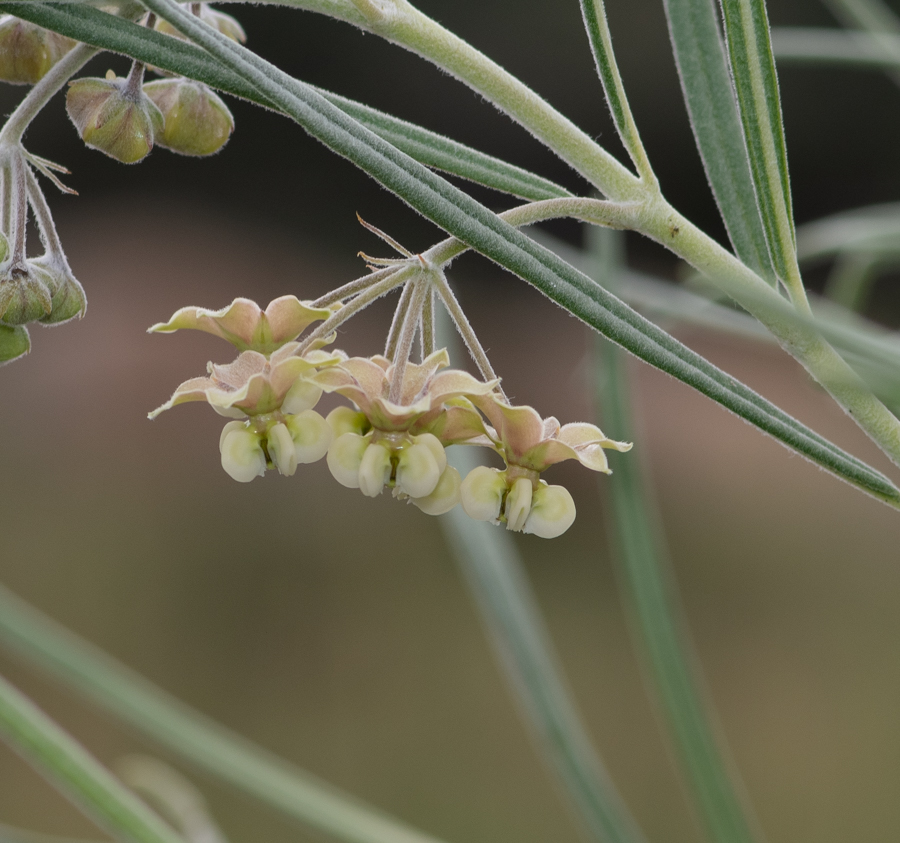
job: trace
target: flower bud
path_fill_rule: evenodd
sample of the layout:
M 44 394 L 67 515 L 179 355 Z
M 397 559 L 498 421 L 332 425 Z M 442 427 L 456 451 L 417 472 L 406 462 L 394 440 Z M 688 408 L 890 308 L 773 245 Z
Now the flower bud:
M 41 268 L 46 274 L 47 285 L 51 296 L 51 312 L 39 320 L 42 324 L 49 325 L 61 324 L 76 318 L 82 318 L 86 310 L 86 296 L 83 288 L 67 268 L 57 266 L 48 258 L 39 258 L 29 262 L 31 266 Z
M 291 435 L 284 423 L 277 423 L 267 430 L 267 446 L 270 457 L 281 474 L 285 476 L 291 476 L 295 473 L 297 466 L 297 459 Z
M 396 486 L 403 492 L 413 498 L 424 498 L 433 492 L 446 465 L 444 450 L 439 441 L 432 434 L 423 434 L 411 445 L 402 449 L 399 453 L 396 474 Z M 437 457 L 436 454 L 440 454 L 440 463 Z
M 303 464 L 314 463 L 326 455 L 333 438 L 332 430 L 325 419 L 318 413 L 312 410 L 306 410 L 297 414 L 287 416 L 285 422 L 291 437 L 297 462 Z
M 575 520 L 576 512 L 574 501 L 568 490 L 561 486 L 547 484 L 541 481 L 533 496 L 531 511 L 524 525 L 523 532 L 533 534 L 543 538 L 554 538 L 565 532 Z
M 43 269 L 30 263 L 13 268 L 0 278 L 0 321 L 8 325 L 21 325 L 38 320 L 49 315 L 52 309 L 51 293 L 49 287 L 51 283 L 49 276 Z
M 226 426 L 227 432 L 223 431 L 220 445 L 222 466 L 231 477 L 239 482 L 251 482 L 255 477 L 264 475 L 266 467 L 266 459 L 261 444 L 261 439 L 259 435 L 238 422 Z M 228 428 L 235 424 L 241 427 Z
M 59 59 L 75 46 L 76 42 L 64 36 L 51 32 L 36 25 L 10 16 L 1 16 L 0 21 L 0 80 L 15 84 L 36 84 Z
M 532 481 L 526 477 L 518 477 L 513 483 L 507 495 L 505 506 L 505 514 L 507 522 L 507 529 L 519 533 L 523 528 L 531 510 L 533 491 Z
M 433 491 L 425 497 L 409 499 L 421 510 L 430 515 L 439 515 L 450 511 L 460 500 L 460 494 L 461 478 L 459 473 L 453 466 L 446 466 Z
M 246 34 L 238 21 L 232 16 L 211 8 L 207 3 L 201 3 L 199 19 L 238 43 L 246 43 Z M 160 18 L 155 25 L 155 30 L 184 40 L 188 40 L 174 27 L 167 21 Z
M 10 362 L 30 352 L 30 339 L 27 329 L 23 326 L 12 326 L 0 325 L 0 365 Z
M 390 478 L 391 474 L 391 451 L 381 443 L 373 443 L 368 446 L 363 454 L 359 469 L 359 487 L 363 494 L 370 497 L 375 497 L 379 495 Z
M 465 512 L 475 520 L 497 522 L 499 518 L 506 488 L 506 481 L 505 476 L 500 470 L 484 466 L 478 466 L 472 470 L 462 482 L 460 490 L 460 499 Z
M 346 433 L 351 432 L 361 436 L 367 433 L 372 428 L 365 414 L 345 405 L 341 405 L 332 410 L 325 418 L 336 438 Z
M 135 163 L 143 159 L 153 148 L 155 137 L 163 131 L 164 119 L 157 106 L 139 90 L 129 92 L 127 79 L 82 78 L 71 82 L 67 94 L 66 105 L 69 116 L 86 144 L 123 163 Z
M 360 465 L 370 440 L 352 432 L 347 432 L 335 438 L 327 451 L 327 464 L 334 478 L 342 485 L 349 488 L 359 488 Z
M 157 133 L 156 142 L 161 146 L 179 154 L 194 156 L 206 156 L 215 153 L 225 145 L 234 128 L 234 120 L 225 103 L 204 84 L 180 77 L 149 82 L 143 88 L 144 92 L 158 107 L 164 118 L 164 127 L 162 133 Z
M 282 411 L 288 414 L 295 414 L 310 410 L 316 406 L 322 395 L 322 390 L 319 386 L 299 377 L 286 393 L 281 407 Z

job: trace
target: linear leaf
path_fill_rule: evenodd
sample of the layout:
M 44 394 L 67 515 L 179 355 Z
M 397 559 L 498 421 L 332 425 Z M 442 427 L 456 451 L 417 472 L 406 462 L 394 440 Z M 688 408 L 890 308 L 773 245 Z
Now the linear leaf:
M 238 735 L 177 700 L 125 666 L 78 637 L 0 586 L 0 644 L 20 657 L 61 680 L 93 702 L 204 771 L 227 782 L 295 818 L 350 843 L 439 843 L 436 838 L 416 831 L 323 782 Z
M 608 515 L 618 571 L 635 643 L 648 667 L 647 677 L 651 693 L 659 700 L 661 716 L 700 816 L 713 843 L 754 843 L 756 823 L 748 806 L 743 804 L 736 775 L 730 768 L 723 743 L 718 739 L 714 712 L 705 698 L 703 683 L 681 613 L 675 584 L 666 558 L 664 538 L 651 497 L 645 493 L 640 454 L 616 461 L 614 482 L 602 484 L 611 504 Z M 596 341 L 597 385 L 595 390 L 603 428 L 613 437 L 628 440 L 634 437 L 625 360 L 619 348 Z M 591 250 L 595 265 L 619 287 L 621 270 L 619 232 L 600 230 Z
M 677 68 L 693 132 L 708 179 L 734 249 L 744 263 L 772 284 L 776 282 L 754 190 L 741 121 L 730 80 L 730 73 L 713 0 L 664 0 Z
M 475 200 L 365 128 L 311 88 L 218 33 L 169 0 L 145 0 L 143 4 L 178 27 L 238 75 L 257 88 L 260 94 L 335 152 L 342 155 L 450 234 L 525 280 L 587 324 L 648 363 L 686 383 L 831 472 L 884 501 L 900 502 L 900 491 L 883 475 L 824 439 L 654 325 L 582 273 L 499 218 Z M 90 43 L 103 46 L 107 31 L 98 23 Z M 166 46 L 154 42 L 152 51 L 167 59 Z M 15 14 L 22 4 L 6 2 L 0 8 Z M 23 4 L 32 13 L 38 4 Z M 139 27 L 135 39 L 146 38 Z M 152 57 L 153 65 L 166 66 Z
M 269 108 L 276 108 L 257 89 L 210 57 L 205 50 L 86 6 L 32 3 L 25 7 L 20 3 L 12 13 L 80 41 L 134 57 L 160 68 L 198 79 L 215 88 Z M 416 125 L 330 92 L 316 88 L 321 95 L 374 132 L 421 163 L 488 187 L 532 201 L 572 196 L 569 191 L 549 180 Z M 103 45 L 95 43 L 102 38 Z
M 57 787 L 91 818 L 118 840 L 128 843 L 185 843 L 182 839 L 65 731 L 4 678 L 0 676 L 0 737 Z
M 826 28 L 777 27 L 772 29 L 772 44 L 774 53 L 781 62 L 787 61 L 799 63 L 834 64 L 865 69 L 900 69 L 900 35 L 884 33 L 873 33 Z
M 475 598 L 516 701 L 538 738 L 539 747 L 558 776 L 593 839 L 610 843 L 642 843 L 644 837 L 632 820 L 595 752 L 569 692 L 513 539 L 505 531 L 485 522 L 474 522 L 457 506 L 440 519 L 440 525 Z M 451 454 L 451 461 L 464 477 L 477 463 L 474 455 L 464 449 Z
M 768 20 L 764 0 L 721 0 L 725 26 L 726 43 L 756 196 L 770 254 L 776 274 L 788 285 L 797 277 L 793 215 L 778 83 L 770 41 Z

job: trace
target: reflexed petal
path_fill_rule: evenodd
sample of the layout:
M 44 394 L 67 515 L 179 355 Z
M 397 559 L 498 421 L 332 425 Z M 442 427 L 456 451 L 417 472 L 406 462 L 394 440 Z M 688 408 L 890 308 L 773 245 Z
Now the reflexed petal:
M 532 481 L 526 477 L 520 477 L 515 480 L 506 498 L 505 513 L 507 521 L 507 529 L 519 533 L 523 528 L 531 510 L 533 491 Z
M 421 510 L 430 515 L 439 515 L 449 511 L 460 501 L 460 494 L 461 478 L 458 471 L 452 466 L 446 466 L 434 490 L 427 497 L 409 499 Z
M 390 478 L 391 472 L 391 454 L 389 449 L 379 443 L 371 443 L 366 449 L 362 457 L 359 469 L 359 487 L 363 494 L 370 497 L 375 497 L 379 495 Z
M 296 472 L 297 460 L 291 433 L 284 423 L 277 423 L 267 430 L 268 448 L 270 457 L 281 474 L 287 476 L 291 476 Z
M 244 298 L 237 298 L 228 306 L 220 310 L 212 310 L 196 307 L 185 307 L 177 311 L 167 323 L 158 323 L 148 330 L 154 332 L 170 333 L 180 329 L 196 329 L 213 334 L 229 341 L 241 351 L 254 350 L 264 354 L 270 354 L 285 344 L 292 341 L 314 321 L 326 319 L 331 313 L 330 309 L 313 308 L 291 296 L 283 296 L 270 303 L 264 313 L 254 301 Z
M 222 467 L 231 477 L 239 482 L 249 482 L 265 473 L 266 463 L 265 455 L 260 443 L 260 437 L 251 431 L 233 429 L 222 439 L 221 454 Z
M 312 410 L 308 410 L 286 418 L 286 425 L 292 439 L 296 459 L 298 463 L 306 464 L 314 462 L 322 458 L 328 450 L 333 438 L 332 430 L 325 419 L 318 413 Z
M 472 470 L 462 482 L 460 490 L 460 499 L 465 512 L 475 520 L 496 522 L 499 517 L 504 494 L 506 490 L 506 483 L 505 476 L 497 469 L 484 466 L 478 466 Z
M 359 488 L 359 477 L 360 467 L 364 453 L 368 449 L 369 440 L 349 431 L 334 439 L 327 453 L 327 464 L 334 478 L 342 485 L 349 488 Z
M 426 443 L 416 443 L 400 451 L 396 475 L 396 484 L 400 490 L 413 498 L 422 498 L 432 493 L 436 487 L 442 473 L 442 468 L 438 464 L 432 451 Z M 443 449 L 438 442 L 441 453 Z
M 531 512 L 525 524 L 523 531 L 544 538 L 554 538 L 565 532 L 575 520 L 576 514 L 575 504 L 569 491 L 561 486 L 548 486 L 542 482 L 534 493 Z

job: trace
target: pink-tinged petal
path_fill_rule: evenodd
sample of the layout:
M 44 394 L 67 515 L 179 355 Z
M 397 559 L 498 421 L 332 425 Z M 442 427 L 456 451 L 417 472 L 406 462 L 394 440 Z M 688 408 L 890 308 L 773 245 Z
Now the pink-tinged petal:
M 494 392 L 484 397 L 473 396 L 472 400 L 490 420 L 497 432 L 500 441 L 506 450 L 508 458 L 518 463 L 518 457 L 543 440 L 543 421 L 535 409 L 529 406 L 512 406 L 502 401 Z
M 332 310 L 327 308 L 315 308 L 291 295 L 286 295 L 273 300 L 267 307 L 262 321 L 268 323 L 269 342 L 280 345 L 293 340 L 315 321 L 323 321 L 332 315 Z
M 439 369 L 447 367 L 449 363 L 449 356 L 446 349 L 439 349 L 430 355 L 420 364 L 408 364 L 404 373 L 402 393 L 402 400 L 406 403 L 412 403 L 421 395 L 429 381 Z
M 225 390 L 236 390 L 246 384 L 251 377 L 265 371 L 268 363 L 264 355 L 254 351 L 246 351 L 241 353 L 235 361 L 229 364 L 216 364 L 210 363 L 207 368 L 216 386 Z
M 428 412 L 431 408 L 431 399 L 426 395 L 414 403 L 406 405 L 396 404 L 386 399 L 378 398 L 372 401 L 370 410 L 368 414 L 373 426 L 379 429 L 389 431 L 399 431 L 408 429 L 416 418 Z
M 418 421 L 414 427 L 414 433 L 429 432 L 436 436 L 445 445 L 466 443 L 473 444 L 481 444 L 492 448 L 493 444 L 486 434 L 486 428 L 482 416 L 472 406 L 452 405 L 437 409 Z
M 560 425 L 558 420 L 555 417 L 551 416 L 544 419 L 543 422 L 542 439 L 556 438 L 560 430 Z
M 196 329 L 218 336 L 230 342 L 242 351 L 254 350 L 268 355 L 294 339 L 313 322 L 326 319 L 333 311 L 323 308 L 314 308 L 292 296 L 283 296 L 270 303 L 265 312 L 253 301 L 245 298 L 238 298 L 230 305 L 218 311 L 195 307 L 182 308 L 174 314 L 168 323 L 160 323 L 151 327 L 149 331 L 168 333 L 181 329 Z
M 387 372 L 376 363 L 366 358 L 353 357 L 339 364 L 336 368 L 344 369 L 356 382 L 372 399 L 386 393 L 388 384 Z
M 198 377 L 184 382 L 178 387 L 168 401 L 148 414 L 148 418 L 153 419 L 163 412 L 180 404 L 192 401 L 207 401 L 207 391 L 216 386 L 210 378 Z
M 594 444 L 580 447 L 576 451 L 577 457 L 582 465 L 590 469 L 604 473 L 611 473 L 605 452 L 603 448 L 600 444 Z
M 595 444 L 605 440 L 610 441 L 597 426 L 587 423 L 570 423 L 563 426 L 559 431 L 558 438 L 573 447 L 589 444 Z
M 499 378 L 489 382 L 480 381 L 468 373 L 460 370 L 450 370 L 436 375 L 428 385 L 428 392 L 434 403 L 438 404 L 452 397 L 463 395 L 489 395 L 499 383 Z
M 550 439 L 539 443 L 517 457 L 516 464 L 541 472 L 551 465 L 570 459 L 578 459 L 578 454 L 575 449 L 556 439 Z
M 257 304 L 249 299 L 237 298 L 232 304 L 220 310 L 212 310 L 196 307 L 185 307 L 178 310 L 167 323 L 158 323 L 150 328 L 150 332 L 170 333 L 183 329 L 194 329 L 213 334 L 232 342 L 243 350 L 249 349 L 249 342 L 262 314 Z

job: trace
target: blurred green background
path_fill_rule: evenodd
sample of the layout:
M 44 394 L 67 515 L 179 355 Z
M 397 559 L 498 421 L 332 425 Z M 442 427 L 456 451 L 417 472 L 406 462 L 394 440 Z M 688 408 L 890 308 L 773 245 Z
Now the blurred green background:
M 32 355 L 0 371 L 1 579 L 13 590 L 181 698 L 299 765 L 450 843 L 578 840 L 554 781 L 543 768 L 499 675 L 470 598 L 433 520 L 386 497 L 371 501 L 334 483 L 323 463 L 240 486 L 223 474 L 216 447 L 222 420 L 200 405 L 179 408 L 151 423 L 145 418 L 181 381 L 230 358 L 230 347 L 207 335 L 147 336 L 144 329 L 186 304 L 221 307 L 240 294 L 265 302 L 287 292 L 309 299 L 362 273 L 358 249 L 381 255 L 384 247 L 355 223 L 356 210 L 415 250 L 432 244 L 437 231 L 281 118 L 235 103 L 237 131 L 223 154 L 198 162 L 159 151 L 129 169 L 81 147 L 57 98 L 27 136 L 29 150 L 69 165 L 79 198 L 50 195 L 61 237 L 91 302 L 86 321 L 54 330 L 34 329 Z M 642 423 L 631 458 L 645 459 L 658 498 L 691 631 L 736 762 L 770 841 L 896 841 L 900 835 L 900 522 L 897 515 L 814 468 L 671 379 L 634 363 L 635 402 Z M 652 841 L 699 840 L 632 654 L 603 527 L 601 481 L 564 464 L 549 477 L 572 488 L 580 516 L 567 535 L 551 542 L 520 536 L 517 540 L 586 721 L 615 780 Z M 408 53 L 309 13 L 234 6 L 255 48 L 303 79 L 371 103 L 579 188 L 560 163 L 478 97 Z M 900 91 L 881 75 L 783 67 L 781 82 L 798 221 L 900 196 Z M 582 325 L 482 260 L 466 256 L 450 274 L 511 396 L 563 421 L 589 420 L 590 336 Z M 613 150 L 619 150 L 594 76 L 576 2 L 430 2 L 418 5 L 518 74 Z M 678 208 L 722 237 L 681 102 L 660 2 L 610 0 L 611 23 L 625 81 L 664 190 Z M 679 338 L 828 437 L 883 469 L 884 461 L 797 365 L 773 348 L 682 329 Z M 110 765 L 133 751 L 161 753 L 0 652 L 0 668 Z M 0 821 L 62 834 L 101 836 L 9 751 L 0 746 Z M 322 840 L 200 776 L 194 776 L 233 842 Z M 380 352 L 391 311 L 383 302 L 344 330 L 338 344 L 352 354 Z M 774 24 L 832 25 L 825 7 L 784 0 L 769 7 Z M 629 239 L 632 263 L 668 276 L 677 268 L 660 248 Z M 896 320 L 895 277 L 881 280 L 870 315 L 892 326 Z M 91 72 L 125 69 L 123 59 L 100 57 Z M 0 109 L 9 112 L 24 90 L 5 87 Z M 577 243 L 580 229 L 559 223 L 553 232 Z M 502 196 L 475 191 L 494 208 L 506 207 Z

